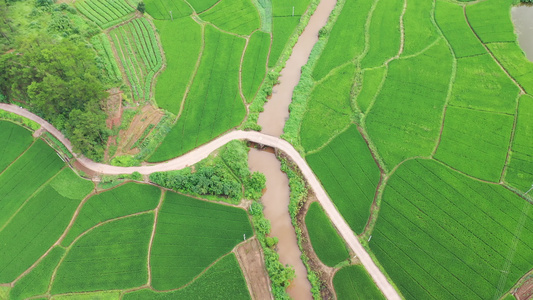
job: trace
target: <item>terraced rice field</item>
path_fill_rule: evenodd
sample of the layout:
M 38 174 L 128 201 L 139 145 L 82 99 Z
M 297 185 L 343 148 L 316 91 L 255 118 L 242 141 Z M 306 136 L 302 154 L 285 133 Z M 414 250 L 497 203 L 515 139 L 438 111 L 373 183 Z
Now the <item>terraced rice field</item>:
M 76 1 L 76 8 L 86 17 L 102 28 L 107 28 L 118 24 L 126 20 L 131 17 L 130 14 L 133 13 L 135 9 L 123 0 L 112 0 L 108 1 L 96 0 L 84 0 L 80 1 Z

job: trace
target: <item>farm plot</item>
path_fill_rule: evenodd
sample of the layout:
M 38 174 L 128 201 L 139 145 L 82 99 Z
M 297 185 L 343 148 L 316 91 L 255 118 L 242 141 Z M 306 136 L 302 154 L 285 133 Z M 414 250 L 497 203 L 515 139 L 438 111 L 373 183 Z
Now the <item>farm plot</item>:
M 310 206 L 305 217 L 305 222 L 313 248 L 320 260 L 327 266 L 333 267 L 342 261 L 349 258 L 349 253 L 344 243 L 344 241 L 339 235 L 326 214 L 318 202 L 314 202 Z
M 367 20 L 367 16 L 372 6 L 373 1 L 352 1 L 346 1 L 334 25 L 329 34 L 328 41 L 323 51 L 314 68 L 312 76 L 315 80 L 319 80 L 328 74 L 334 68 L 354 59 L 363 53 L 365 46 L 365 24 Z
M 198 13 L 198 14 L 214 6 L 219 0 L 188 0 L 187 2 L 192 6 L 196 13 Z
M 61 169 L 64 165 L 63 161 L 59 158 L 54 150 L 41 140 L 37 140 L 30 148 L 6 169 L 0 175 L 0 212 L 0 228 L 6 225 L 8 220 L 20 207 L 26 199 L 27 199 Z
M 314 150 L 320 147 L 329 140 L 331 136 L 337 133 L 346 127 L 350 122 L 353 116 L 351 105 L 351 92 L 356 71 L 355 64 L 349 63 L 336 71 L 325 80 L 317 85 L 312 92 L 308 101 L 308 106 L 302 121 L 301 132 L 301 141 L 303 146 L 307 152 Z
M 405 38 L 404 36 L 405 42 L 402 54 L 403 56 L 413 55 L 421 51 L 439 38 L 439 36 L 433 22 L 433 9 L 434 1 L 418 0 L 409 0 L 403 19 Z
M 244 96 L 249 104 L 253 100 L 258 90 L 266 75 L 266 61 L 268 56 L 271 40 L 270 34 L 260 31 L 256 31 L 251 36 L 243 59 L 241 79 L 242 81 L 242 91 Z
M 434 157 L 454 168 L 477 178 L 494 182 L 498 182 L 500 178 L 505 162 L 509 145 L 514 118 L 514 116 L 453 107 L 448 107 L 440 144 Z
M 296 28 L 300 21 L 300 16 L 295 16 L 293 17 L 273 17 L 272 43 L 270 53 L 268 65 L 269 68 L 273 68 L 277 63 L 288 41 L 295 31 Z
M 82 0 L 75 3 L 76 8 L 86 17 L 104 29 L 118 24 L 127 20 L 135 10 L 135 9 L 123 0 Z
M 54 269 L 57 265 L 64 254 L 65 250 L 59 247 L 54 247 L 51 252 L 28 274 L 15 284 L 15 286 L 10 290 L 9 299 L 14 300 L 24 299 L 35 296 L 45 294 L 48 288 Z
M 533 118 L 533 99 L 530 95 L 525 95 L 520 98 L 517 123 L 516 125 L 514 138 L 512 144 L 510 160 L 505 177 L 505 181 L 511 185 L 523 191 L 527 191 L 533 184 L 533 154 L 530 149 L 533 149 L 533 125 L 531 121 Z
M 368 69 L 363 72 L 362 78 L 361 89 L 358 94 L 356 100 L 357 105 L 361 112 L 365 114 L 370 108 L 381 87 L 384 80 L 386 78 L 387 70 L 386 65 L 380 68 Z
M 227 31 L 241 35 L 246 36 L 250 35 L 255 30 L 259 28 L 261 24 L 260 18 L 257 10 L 250 0 L 220 0 L 214 7 L 199 15 L 202 19 L 225 31 Z
M 452 56 L 449 49 L 443 39 L 423 53 L 411 58 L 395 60 L 390 63 L 388 72 L 383 87 L 366 119 L 367 130 L 383 159 L 386 166 L 391 168 L 407 158 L 415 156 L 430 156 L 438 137 L 441 125 L 443 108 L 446 101 L 452 69 Z
M 157 292 L 147 289 L 137 291 L 125 294 L 123 299 L 127 300 L 146 299 L 160 300 L 167 299 L 231 299 L 240 300 L 251 299 L 245 280 L 239 265 L 233 252 L 218 261 L 189 285 L 181 289 L 170 292 Z
M 514 32 L 514 27 L 511 21 L 510 12 L 510 7 L 516 2 L 513 0 L 490 0 L 470 5 L 466 7 L 466 16 L 470 25 L 483 43 L 502 42 L 516 42 L 516 36 Z
M 127 183 L 116 188 L 94 195 L 85 203 L 71 228 L 62 243 L 62 245 L 67 246 L 71 244 L 74 239 L 87 230 L 103 222 L 116 218 L 154 209 L 158 204 L 161 193 L 160 189 L 154 186 L 131 183 Z
M 122 26 L 115 28 L 109 33 L 117 50 L 120 61 L 125 71 L 128 80 L 131 86 L 133 98 L 137 101 L 148 100 L 150 96 L 152 82 L 155 74 L 162 66 L 162 57 L 154 31 L 148 21 L 144 18 L 138 18 Z
M 176 115 L 179 114 L 181 104 L 187 87 L 195 69 L 200 52 L 203 36 L 201 26 L 191 18 L 182 18 L 172 21 L 153 21 L 157 28 L 166 57 L 166 67 L 157 79 L 155 89 L 155 98 L 159 107 L 169 111 Z
M 69 223 L 75 210 L 82 198 L 90 192 L 93 187 L 91 183 L 78 177 L 69 169 L 65 169 L 47 185 L 33 196 L 0 230 L 0 258 L 0 282 L 9 282 L 13 280 L 27 269 L 57 241 Z
M 187 5 L 185 1 L 181 0 L 147 0 L 144 1 L 147 13 L 151 15 L 154 19 L 159 20 L 165 20 L 178 19 L 190 15 L 192 12 L 191 6 Z
M 519 46 L 515 41 L 511 43 L 492 43 L 487 46 L 499 62 L 528 94 L 533 94 L 533 63 L 527 59 Z
M 370 210 L 380 177 L 380 172 L 365 142 L 355 126 L 351 126 L 348 130 L 344 132 L 334 139 L 321 150 L 318 152 L 307 156 L 306 159 L 328 193 L 341 214 L 353 230 L 359 234 L 363 231 L 370 215 Z
M 373 13 L 369 29 L 368 51 L 365 55 L 361 62 L 361 68 L 369 68 L 381 66 L 385 61 L 397 55 L 400 49 L 401 38 L 400 31 L 400 17 L 403 9 L 404 1 L 390 0 L 379 0 Z
M 105 71 L 105 75 L 108 82 L 122 82 L 122 75 L 114 55 L 110 42 L 105 33 L 101 33 L 91 38 L 91 43 L 96 51 L 98 55 L 98 63 L 100 64 L 99 68 Z
M 273 9 L 272 13 L 274 17 L 300 16 L 304 14 L 310 4 L 310 0 L 272 0 L 272 9 Z
M 154 219 L 153 212 L 122 219 L 101 225 L 82 237 L 68 249 L 66 256 L 59 266 L 51 290 L 51 294 L 57 294 L 73 292 L 83 292 L 132 288 L 146 284 L 148 278 L 147 271 L 147 257 L 149 241 L 152 230 Z
M 153 277 L 152 282 L 153 289 L 162 290 L 179 288 L 191 281 L 218 258 L 227 253 L 236 245 L 243 240 L 243 235 L 250 238 L 253 234 L 246 212 L 241 209 L 202 201 L 173 193 L 167 193 L 161 210 L 159 214 L 157 227 L 151 257 L 151 264 Z
M 501 186 L 484 183 L 467 177 L 432 160 L 411 160 L 400 166 L 390 179 L 384 191 L 379 217 L 369 245 L 387 272 L 399 288 L 406 299 L 489 299 L 498 298 L 509 290 L 519 278 L 532 268 L 533 250 L 530 245 L 533 241 L 533 210 L 528 202 Z
M 182 154 L 210 140 L 237 125 L 242 121 L 245 115 L 245 108 L 239 92 L 239 77 L 240 61 L 244 48 L 245 40 L 235 36 L 223 33 L 208 25 L 205 29 L 205 47 L 200 65 L 184 105 L 183 113 L 158 149 L 148 160 L 152 162 L 167 160 Z
M 344 267 L 335 273 L 333 280 L 334 289 L 339 300 L 351 299 L 354 300 L 371 300 L 386 299 L 373 281 L 362 265 L 353 265 Z
M 519 93 L 519 89 L 494 61 L 489 54 L 475 56 L 462 58 L 457 60 L 457 67 L 456 76 L 452 88 L 452 92 L 449 104 L 454 106 L 472 109 L 505 113 L 514 114 L 516 107 L 516 100 Z
M 448 41 L 453 50 L 454 54 L 457 58 L 477 55 L 486 53 L 486 51 L 479 40 L 472 31 L 467 22 L 464 16 L 463 6 L 441 0 L 436 0 L 435 17 L 437 24 Z
M 33 139 L 30 131 L 20 126 L 10 122 L 6 121 L 0 121 L 0 141 L 2 141 L 2 147 L 0 147 L 0 174 L 8 166 L 30 146 L 33 141 Z

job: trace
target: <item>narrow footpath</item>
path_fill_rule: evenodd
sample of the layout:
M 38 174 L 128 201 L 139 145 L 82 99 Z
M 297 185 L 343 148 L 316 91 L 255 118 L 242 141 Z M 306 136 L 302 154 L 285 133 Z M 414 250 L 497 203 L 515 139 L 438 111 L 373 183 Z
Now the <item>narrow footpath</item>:
M 184 155 L 165 162 L 147 166 L 133 167 L 119 167 L 95 162 L 85 157 L 76 155 L 72 150 L 72 146 L 69 140 L 58 130 L 49 123 L 36 115 L 22 108 L 15 105 L 0 103 L 0 109 L 11 112 L 36 122 L 62 142 L 84 167 L 97 173 L 108 175 L 129 174 L 136 172 L 146 175 L 156 172 L 178 170 L 194 164 L 205 158 L 215 150 L 233 140 L 244 140 L 279 149 L 284 152 L 297 164 L 325 211 L 348 245 L 352 249 L 387 299 L 395 300 L 402 299 L 362 246 L 349 226 L 337 210 L 311 169 L 301 155 L 286 141 L 276 137 L 253 131 L 242 131 L 238 130 L 232 131 Z

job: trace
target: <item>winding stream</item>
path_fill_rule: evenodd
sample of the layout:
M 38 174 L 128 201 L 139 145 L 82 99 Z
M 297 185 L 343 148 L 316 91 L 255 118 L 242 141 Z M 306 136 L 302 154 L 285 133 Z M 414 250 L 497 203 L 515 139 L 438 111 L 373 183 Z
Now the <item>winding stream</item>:
M 266 184 L 267 189 L 262 198 L 265 217 L 270 220 L 272 226 L 270 235 L 278 238 L 277 251 L 283 264 L 288 264 L 294 267 L 296 276 L 287 291 L 293 299 L 312 299 L 311 286 L 307 278 L 307 271 L 300 258 L 301 253 L 298 247 L 297 240 L 288 209 L 290 191 L 287 177 L 280 169 L 280 163 L 273 153 L 252 149 L 249 154 L 249 165 L 251 170 L 265 173 L 267 180 Z M 321 0 L 304 31 L 300 36 L 284 68 L 281 72 L 280 83 L 273 88 L 272 98 L 266 103 L 264 112 L 259 115 L 258 124 L 262 126 L 262 133 L 278 137 L 282 134 L 285 123 L 289 116 L 289 105 L 292 100 L 293 91 L 300 79 L 302 65 L 306 64 L 312 49 L 318 40 L 318 32 L 327 22 L 328 18 L 335 6 L 337 0 Z
M 514 24 L 516 31 L 518 35 L 518 41 L 520 46 L 525 53 L 527 58 L 531 61 L 533 61 L 533 6 L 529 5 L 521 5 L 512 7 L 511 12 L 512 20 Z

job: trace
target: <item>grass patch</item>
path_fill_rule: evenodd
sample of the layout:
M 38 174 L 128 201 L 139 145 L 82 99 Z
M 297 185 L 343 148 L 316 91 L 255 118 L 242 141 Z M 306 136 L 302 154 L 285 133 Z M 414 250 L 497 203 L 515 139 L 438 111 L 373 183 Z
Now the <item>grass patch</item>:
M 353 265 L 344 267 L 335 273 L 333 280 L 334 289 L 339 300 L 347 299 L 362 300 L 371 300 L 386 299 L 362 265 Z
M 218 261 L 189 285 L 180 290 L 169 292 L 157 292 L 147 289 L 137 291 L 125 294 L 124 297 L 125 300 L 146 299 L 152 299 L 156 300 L 163 299 L 233 299 L 238 300 L 251 299 L 245 279 L 233 252 Z
M 302 145 L 308 152 L 316 149 L 320 147 L 329 140 L 332 135 L 342 130 L 349 124 L 353 114 L 351 107 L 351 92 L 356 71 L 354 63 L 351 63 L 339 69 L 333 74 L 315 87 L 311 94 L 307 105 L 307 109 L 303 118 L 300 132 Z
M 327 266 L 333 267 L 342 261 L 349 258 L 349 253 L 345 245 L 343 240 L 339 235 L 326 214 L 318 202 L 315 202 L 311 204 L 305 217 L 305 222 L 313 248 L 320 260 Z
M 154 186 L 134 183 L 127 183 L 118 187 L 92 196 L 83 206 L 75 222 L 62 242 L 63 245 L 67 246 L 71 244 L 74 239 L 87 230 L 100 223 L 108 220 L 140 212 L 152 210 L 158 205 L 161 194 L 160 189 Z
M 242 91 L 248 103 L 251 103 L 257 92 L 266 75 L 266 62 L 268 55 L 270 43 L 271 43 L 269 34 L 261 31 L 256 31 L 250 38 L 245 54 L 242 67 Z
M 61 171 L 58 174 L 50 183 L 49 185 L 55 189 L 61 196 L 71 199 L 76 200 L 80 200 L 90 193 L 94 187 L 94 185 L 91 181 L 80 178 L 71 168 L 66 168 Z
M 323 185 L 339 211 L 350 226 L 359 235 L 364 229 L 370 215 L 370 208 L 372 204 L 380 176 L 380 172 L 369 150 L 367 145 L 355 126 L 353 124 L 350 128 L 334 139 L 321 150 L 318 152 L 307 156 L 306 159 L 313 170 Z
M 533 98 L 527 94 L 520 97 L 517 123 L 516 125 L 514 138 L 512 144 L 510 160 L 505 177 L 505 181 L 511 185 L 525 192 L 533 185 L 533 155 L 531 151 L 533 147 L 533 125 L 531 121 L 533 118 Z
M 533 239 L 533 210 L 527 201 L 501 186 L 483 183 L 460 174 L 434 161 L 417 159 L 406 162 L 391 177 L 384 191 L 379 215 L 369 246 L 406 299 L 429 299 L 436 295 L 441 299 L 497 299 L 509 290 L 530 269 L 533 250 L 530 246 Z M 518 229 L 521 235 L 516 235 Z
M 227 34 L 222 33 L 211 26 L 206 26 L 205 48 L 197 74 L 192 84 L 190 92 L 185 103 L 183 113 L 155 153 L 148 160 L 152 162 L 163 161 L 173 158 L 193 149 L 198 146 L 207 142 L 226 131 L 238 125 L 243 119 L 245 115 L 245 108 L 239 93 L 239 76 L 240 60 L 245 44 L 244 39 Z
M 227 253 L 243 240 L 243 234 L 250 238 L 253 234 L 246 212 L 241 209 L 198 200 L 174 193 L 167 193 L 158 218 L 158 223 L 151 256 L 151 262 L 153 278 L 152 284 L 155 289 L 160 290 L 179 288 L 189 282 L 218 258 Z
M 1 140 L 3 145 L 0 149 L 0 173 L 9 165 L 29 147 L 33 141 L 32 137 L 31 132 L 20 126 L 8 121 L 0 121 L 0 142 Z
M 369 42 L 368 51 L 361 62 L 361 68 L 369 68 L 381 66 L 385 61 L 395 56 L 399 52 L 400 46 L 400 40 L 401 36 L 400 31 L 400 17 L 403 9 L 404 1 L 392 0 L 379 0 L 372 16 L 372 18 L 369 29 Z
M 69 250 L 59 267 L 51 290 L 51 294 L 58 294 L 76 292 L 85 292 L 131 288 L 143 285 L 147 282 L 147 260 L 148 246 L 154 220 L 154 215 L 150 213 L 118 220 L 98 227 L 77 241 Z
M 452 56 L 449 49 L 443 40 L 442 40 L 418 56 L 405 59 L 400 59 L 391 62 L 383 87 L 366 119 L 366 128 L 386 166 L 392 168 L 406 158 L 416 156 L 429 156 L 432 152 L 438 137 L 442 119 L 442 112 L 446 101 L 452 69 Z
M 232 32 L 241 35 L 247 36 L 260 27 L 260 18 L 257 10 L 250 0 L 222 0 L 213 7 L 199 16 L 206 21 L 211 23 L 222 30 Z
M 450 105 L 467 108 L 513 114 L 516 109 L 516 100 L 520 89 L 517 87 L 494 61 L 489 54 L 475 56 L 462 58 L 457 60 L 457 73 L 453 84 Z
M 513 116 L 466 109 L 461 108 L 449 107 L 447 111 L 440 144 L 435 156 L 435 158 L 459 170 L 477 178 L 494 182 L 498 182 L 505 163 L 513 124 Z
M 441 0 L 436 0 L 435 18 L 437 23 L 442 32 L 452 48 L 454 53 L 457 58 L 482 54 L 486 53 L 486 51 L 469 26 L 464 16 L 463 7 L 459 5 Z
M 8 299 L 15 300 L 28 298 L 34 296 L 46 294 L 54 269 L 64 254 L 65 250 L 59 247 L 55 247 L 34 269 L 19 281 L 16 284 L 11 290 Z

